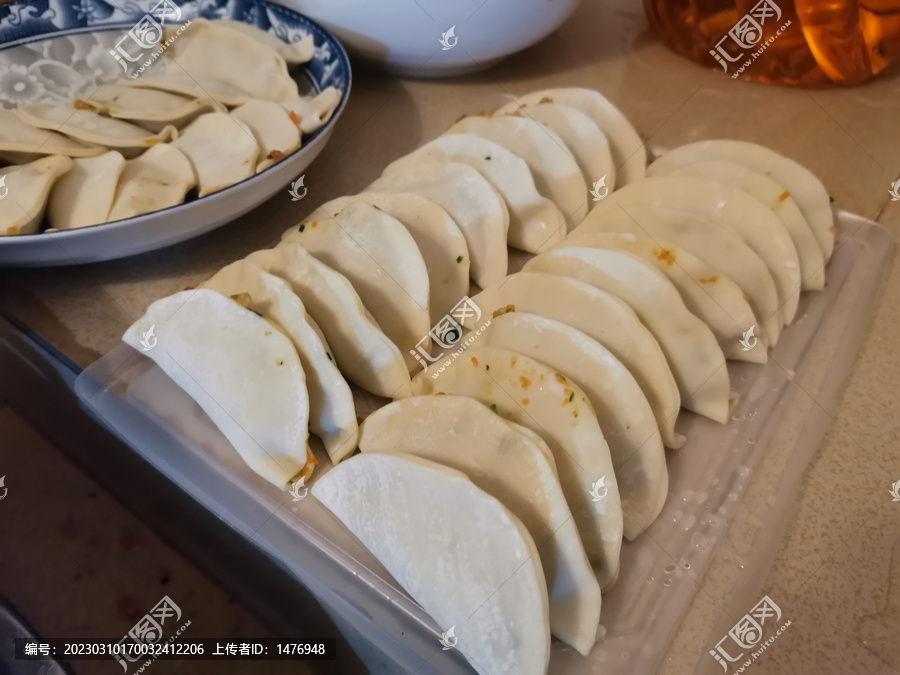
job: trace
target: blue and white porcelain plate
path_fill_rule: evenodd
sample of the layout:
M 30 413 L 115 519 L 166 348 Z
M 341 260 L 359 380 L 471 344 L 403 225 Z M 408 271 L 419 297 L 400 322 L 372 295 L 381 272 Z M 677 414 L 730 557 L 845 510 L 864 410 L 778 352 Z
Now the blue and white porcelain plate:
M 343 93 L 342 101 L 327 124 L 305 139 L 302 148 L 274 166 L 222 191 L 163 210 L 130 219 L 65 231 L 0 237 L 0 265 L 21 266 L 60 265 L 108 260 L 144 252 L 186 240 L 225 224 L 259 205 L 299 176 L 324 147 L 346 103 L 352 81 L 348 57 L 338 40 L 318 23 L 285 7 L 261 0 L 106 0 L 22 0 L 0 6 L 0 106 L 8 110 L 27 103 L 58 103 L 81 97 L 105 83 L 112 83 L 126 76 L 121 61 L 112 56 L 117 43 L 149 13 L 163 3 L 177 7 L 180 24 L 197 18 L 234 20 L 263 29 L 289 44 L 312 34 L 315 46 L 314 59 L 290 71 L 302 93 L 316 93 L 332 85 Z

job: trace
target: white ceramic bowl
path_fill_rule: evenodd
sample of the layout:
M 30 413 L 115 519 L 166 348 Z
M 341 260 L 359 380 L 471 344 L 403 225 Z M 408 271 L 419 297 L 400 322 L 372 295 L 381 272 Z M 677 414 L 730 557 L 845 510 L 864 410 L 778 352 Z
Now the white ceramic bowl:
M 539 41 L 555 30 L 574 12 L 582 0 L 378 0 L 275 0 L 317 20 L 334 33 L 351 53 L 402 75 L 421 77 L 452 76 L 484 68 Z M 453 35 L 442 38 L 453 27 Z

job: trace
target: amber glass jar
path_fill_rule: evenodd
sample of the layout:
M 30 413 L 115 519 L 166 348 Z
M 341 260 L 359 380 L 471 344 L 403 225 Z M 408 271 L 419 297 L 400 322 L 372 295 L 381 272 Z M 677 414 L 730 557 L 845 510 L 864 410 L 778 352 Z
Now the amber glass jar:
M 900 0 L 727 0 L 644 0 L 649 20 L 665 43 L 675 51 L 698 62 L 720 70 L 733 78 L 745 78 L 763 82 L 809 86 L 833 83 L 857 84 L 882 71 L 889 63 L 900 58 Z

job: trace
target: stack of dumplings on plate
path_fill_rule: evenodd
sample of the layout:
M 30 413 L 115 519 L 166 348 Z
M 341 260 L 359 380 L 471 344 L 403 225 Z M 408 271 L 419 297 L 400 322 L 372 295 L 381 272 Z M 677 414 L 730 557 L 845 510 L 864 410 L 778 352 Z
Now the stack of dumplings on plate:
M 767 148 L 726 139 L 675 147 L 648 166 L 641 138 L 621 113 L 596 91 L 574 88 L 539 91 L 509 102 L 495 114 L 462 118 L 442 136 L 390 164 L 363 192 L 329 201 L 286 232 L 275 248 L 258 251 L 218 272 L 200 291 L 159 300 L 124 337 L 132 346 L 151 323 L 156 325 L 159 346 L 147 354 L 196 398 L 253 469 L 281 487 L 308 477 L 317 460 L 308 450 L 305 427 L 322 441 L 332 465 L 317 474 L 311 492 L 367 547 L 446 632 L 453 627 L 458 647 L 480 673 L 544 673 L 552 635 L 586 656 L 596 641 L 602 597 L 617 581 L 622 541 L 638 539 L 659 515 L 669 490 L 665 448 L 680 449 L 687 440 L 675 430 L 681 407 L 725 425 L 736 403 L 725 359 L 762 363 L 796 313 L 800 291 L 822 289 L 835 236 L 827 191 L 809 171 Z M 227 313 L 242 327 L 225 340 L 208 340 Z M 236 379 L 209 367 L 214 362 L 245 366 Z M 357 409 L 374 410 L 357 429 Z
M 135 217 L 181 204 L 192 189 L 200 198 L 234 185 L 274 165 L 300 148 L 303 137 L 325 125 L 341 101 L 341 92 L 331 86 L 315 96 L 302 97 L 288 68 L 311 60 L 314 48 L 312 35 L 289 45 L 256 27 L 233 21 L 196 19 L 141 77 L 102 85 L 86 97 L 55 105 L 43 103 L 26 104 L 9 111 L 0 109 L 0 163 L 10 164 L 0 169 L 14 198 L 0 202 L 0 236 L 38 233 L 44 227 L 53 231 L 66 230 Z

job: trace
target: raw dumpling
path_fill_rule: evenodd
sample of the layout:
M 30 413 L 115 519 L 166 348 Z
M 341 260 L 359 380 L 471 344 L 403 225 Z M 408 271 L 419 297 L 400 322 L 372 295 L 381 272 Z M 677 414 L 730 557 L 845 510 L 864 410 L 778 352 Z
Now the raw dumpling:
M 575 232 L 567 238 L 563 245 L 592 247 L 627 251 L 640 257 L 652 264 L 667 277 L 679 292 L 688 309 L 706 323 L 715 336 L 726 358 L 764 364 L 767 359 L 767 347 L 764 337 L 760 339 L 761 349 L 743 350 L 740 345 L 743 332 L 758 322 L 743 292 L 731 279 L 686 251 L 665 240 L 629 233 L 607 232 Z
M 312 134 L 327 123 L 339 105 L 342 99 L 342 92 L 331 85 L 318 94 L 280 102 L 280 104 L 291 116 L 292 121 L 299 126 L 303 134 Z
M 311 34 L 307 34 L 297 41 L 292 43 L 285 43 L 274 34 L 247 23 L 226 19 L 218 19 L 216 23 L 229 29 L 234 30 L 248 36 L 275 51 L 291 66 L 308 62 L 313 58 L 315 48 L 314 39 Z
M 278 52 L 240 30 L 236 30 L 221 22 L 197 18 L 192 20 L 190 28 L 168 47 L 159 63 L 164 64 L 164 77 L 169 73 L 184 73 L 197 82 L 212 80 L 245 92 L 251 98 L 276 102 L 299 98 L 298 84 L 290 77 L 285 60 Z M 154 70 L 154 76 L 159 76 L 159 70 Z
M 528 355 L 564 376 L 583 390 L 590 400 L 610 450 L 621 500 L 624 519 L 624 536 L 631 541 L 654 521 L 664 504 L 669 485 L 663 445 L 650 405 L 633 376 L 607 349 L 580 331 L 557 321 L 518 311 L 497 316 L 479 337 L 478 345 L 499 347 L 509 351 Z
M 494 117 L 482 116 L 466 117 L 454 124 L 445 134 L 467 133 L 482 136 L 502 145 L 525 161 L 531 171 L 538 191 L 553 202 L 564 216 L 569 230 L 579 222 L 587 212 L 587 187 L 578 165 L 563 140 L 549 128 L 529 118 L 504 115 Z
M 103 154 L 107 148 L 91 144 L 85 144 L 53 131 L 36 128 L 20 119 L 14 112 L 0 108 L 0 158 L 13 162 L 25 164 L 49 155 L 60 155 L 70 157 L 91 157 Z
M 618 574 L 623 524 L 621 503 L 609 450 L 589 399 L 582 390 L 558 373 L 529 357 L 495 347 L 474 346 L 466 350 L 462 358 L 449 364 L 439 361 L 413 378 L 413 394 L 420 395 L 440 393 L 468 396 L 481 402 L 505 418 L 529 428 L 541 436 L 553 452 L 562 488 L 580 534 L 583 545 L 602 589 L 614 584 Z M 598 481 L 609 488 L 604 499 L 591 499 L 591 490 Z
M 554 203 L 539 194 L 528 166 L 525 161 L 499 144 L 474 134 L 453 134 L 438 137 L 412 153 L 392 162 L 384 171 L 385 176 L 411 163 L 430 162 L 456 162 L 470 165 L 481 173 L 503 197 L 509 213 L 508 245 L 527 252 L 536 253 L 563 239 L 566 229 L 563 216 Z
M 444 317 L 468 293 L 470 260 L 465 239 L 455 222 L 442 207 L 430 200 L 413 193 L 396 193 L 365 192 L 355 195 L 337 198 L 321 206 L 320 209 L 332 217 L 352 202 L 363 202 L 381 210 L 397 220 L 406 227 L 418 247 L 428 272 L 430 296 L 429 304 L 431 317 Z
M 52 155 L 21 166 L 11 166 L 2 168 L 6 198 L 0 201 L 0 236 L 7 236 L 36 233 L 40 226 L 47 204 L 50 191 L 57 179 L 71 169 L 72 161 L 69 157 Z
M 613 160 L 616 167 L 615 184 L 617 188 L 640 180 L 644 177 L 646 168 L 646 152 L 640 136 L 625 116 L 607 99 L 597 91 L 581 88 L 554 88 L 537 91 L 518 97 L 498 110 L 497 113 L 510 113 L 521 107 L 528 107 L 545 103 L 557 103 L 575 108 L 588 115 L 597 125 L 607 138 L 610 145 Z
M 252 132 L 260 149 L 261 162 L 257 165 L 257 173 L 276 163 L 299 148 L 301 143 L 300 131 L 283 108 L 276 103 L 258 100 L 251 100 L 232 111 L 230 115 L 244 123 Z
M 656 207 L 665 211 L 667 217 L 689 223 L 698 217 L 734 230 L 765 263 L 775 283 L 783 322 L 789 325 L 795 316 L 800 295 L 801 281 L 798 255 L 791 239 L 782 223 L 763 203 L 746 193 L 722 184 L 686 176 L 646 178 L 617 191 L 600 208 L 613 209 L 639 204 Z
M 796 202 L 818 243 L 826 262 L 830 259 L 834 246 L 834 219 L 828 194 L 823 185 L 814 174 L 800 164 L 767 148 L 753 143 L 730 140 L 711 140 L 684 145 L 667 152 L 654 163 L 654 174 L 667 173 L 677 166 L 708 160 L 720 160 L 739 164 L 769 177 L 783 187 Z
M 615 188 L 615 166 L 606 136 L 589 116 L 575 108 L 566 105 L 545 102 L 541 104 L 521 109 L 507 114 L 526 116 L 543 124 L 556 133 L 563 140 L 581 169 L 585 181 L 589 186 L 605 177 L 604 183 L 610 192 Z M 595 202 L 588 201 L 589 208 Z
M 655 170 L 656 162 L 648 168 L 648 176 L 663 175 L 681 175 L 692 176 L 723 184 L 744 191 L 762 202 L 779 218 L 790 236 L 798 254 L 802 280 L 802 290 L 823 290 L 825 283 L 824 257 L 817 241 L 796 202 L 782 186 L 767 176 L 735 163 L 720 161 L 701 161 L 674 168 L 669 174 Z
M 531 313 L 561 322 L 578 330 L 595 340 L 611 352 L 634 376 L 650 404 L 665 446 L 676 449 L 683 446 L 685 439 L 675 432 L 675 424 L 681 403 L 678 389 L 666 359 L 658 343 L 629 306 L 616 297 L 589 284 L 563 276 L 534 273 L 518 273 L 509 276 L 503 283 L 484 290 L 471 299 L 485 314 L 497 317 L 505 313 L 516 311 Z M 464 326 L 472 330 L 476 326 L 469 319 Z
M 284 242 L 275 248 L 258 250 L 246 258 L 269 272 L 286 280 L 322 331 L 337 361 L 337 366 L 346 377 L 363 389 L 377 396 L 388 398 L 410 396 L 410 377 L 402 355 L 394 344 L 369 317 L 359 297 L 347 279 L 314 258 L 299 244 Z
M 679 389 L 683 406 L 722 424 L 726 423 L 736 400 L 732 398 L 724 356 L 709 328 L 686 308 L 677 291 L 663 274 L 638 257 L 626 252 L 573 246 L 556 249 L 538 256 L 525 265 L 524 271 L 545 272 L 577 278 L 615 295 L 630 305 L 656 338 L 665 354 Z
M 291 228 L 283 234 L 282 240 L 299 244 L 315 257 L 347 278 L 379 325 L 404 355 L 411 371 L 418 363 L 410 352 L 414 352 L 418 343 L 428 336 L 431 326 L 429 307 L 429 281 L 425 264 L 415 242 L 403 225 L 383 211 L 363 202 L 354 202 L 332 217 L 325 209 L 318 209 L 299 225 Z M 430 347 L 430 341 L 426 341 L 424 348 Z
M 202 285 L 229 297 L 244 296 L 248 301 L 247 308 L 260 314 L 278 324 L 293 343 L 304 371 L 309 399 L 309 414 L 310 430 L 321 439 L 331 460 L 336 464 L 355 450 L 359 437 L 357 420 L 351 391 L 335 364 L 329 348 L 307 314 L 304 305 L 288 283 L 247 260 L 239 260 L 225 267 Z
M 309 405 L 303 369 L 291 341 L 260 316 L 215 291 L 199 289 L 179 293 L 154 302 L 123 336 L 123 341 L 152 359 L 171 379 L 197 402 L 253 471 L 275 485 L 284 488 L 292 481 L 309 475 L 308 420 Z M 143 346 L 147 336 L 155 336 L 156 342 L 150 350 Z
M 367 187 L 368 191 L 403 192 L 413 192 L 436 202 L 450 214 L 465 237 L 470 257 L 470 273 L 472 281 L 482 287 L 498 282 L 506 275 L 508 262 L 506 240 L 509 223 L 509 215 L 503 200 L 487 180 L 475 169 L 468 165 L 456 163 L 423 163 L 396 169 L 380 178 Z
M 547 589 L 534 541 L 522 523 L 498 501 L 480 490 L 460 472 L 410 455 L 370 454 L 358 455 L 332 469 L 313 485 L 312 492 L 370 551 L 445 633 L 453 627 L 458 649 L 480 675 L 544 675 L 549 662 L 550 644 Z
M 196 98 L 210 98 L 222 106 L 232 107 L 241 105 L 254 98 L 254 95 L 235 85 L 207 77 L 195 76 L 167 63 L 167 59 L 157 59 L 143 76 L 137 79 L 125 79 L 117 81 L 117 85 L 142 89 L 159 90 Z
M 115 221 L 157 211 L 183 203 L 187 192 L 197 184 L 195 173 L 186 156 L 171 144 L 159 144 L 138 157 L 127 161 L 119 180 L 113 204 L 108 217 L 108 221 Z
M 101 115 L 88 109 L 79 108 L 77 102 L 54 105 L 41 103 L 27 104 L 14 110 L 21 120 L 37 128 L 50 129 L 64 133 L 82 142 L 96 144 L 117 150 L 127 157 L 132 157 L 160 142 L 165 142 L 177 136 L 177 129 L 173 126 L 166 126 L 160 132 L 155 134 L 131 123 Z
M 252 132 L 243 122 L 225 113 L 208 113 L 199 117 L 190 124 L 172 144 L 186 155 L 192 164 L 198 180 L 200 198 L 240 182 L 255 174 L 259 149 Z
M 126 165 L 124 157 L 118 151 L 110 151 L 105 154 L 90 158 L 77 158 L 72 161 L 72 168 L 57 181 L 51 192 L 48 209 L 50 226 L 57 230 L 73 229 L 107 222 L 113 205 L 119 180 Z
M 224 107 L 209 98 L 201 99 L 190 99 L 166 92 L 149 89 L 143 89 L 114 84 L 103 84 L 89 95 L 86 99 L 75 99 L 75 106 L 118 119 L 127 120 L 147 129 L 158 132 L 170 125 L 180 128 L 204 112 L 217 111 L 224 111 Z
M 669 217 L 669 210 L 640 205 L 608 209 L 595 208 L 572 235 L 593 232 L 629 232 L 666 240 L 686 250 L 708 265 L 719 270 L 719 274 L 729 276 L 745 293 L 755 316 L 760 322 L 758 334 L 764 335 L 770 348 L 776 345 L 782 326 L 775 283 L 766 265 L 735 232 L 698 216 L 688 221 L 677 216 Z
M 407 453 L 447 466 L 463 473 L 478 487 L 499 501 L 523 522 L 537 545 L 549 591 L 550 631 L 586 656 L 595 643 L 601 608 L 600 588 L 590 566 L 557 477 L 553 460 L 542 453 L 550 451 L 542 441 L 539 446 L 481 403 L 464 396 L 424 396 L 397 401 L 378 410 L 367 418 L 361 430 L 360 449 L 363 453 Z

